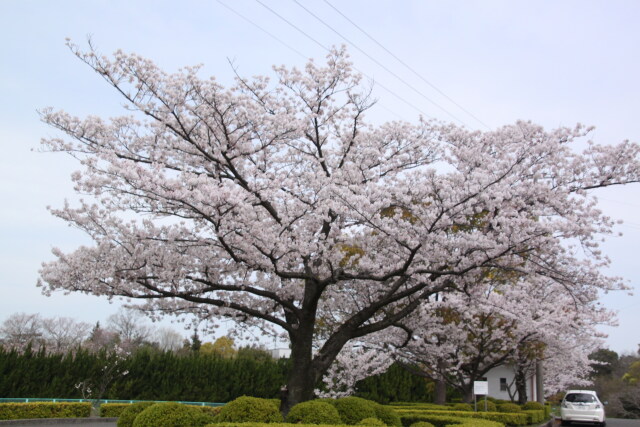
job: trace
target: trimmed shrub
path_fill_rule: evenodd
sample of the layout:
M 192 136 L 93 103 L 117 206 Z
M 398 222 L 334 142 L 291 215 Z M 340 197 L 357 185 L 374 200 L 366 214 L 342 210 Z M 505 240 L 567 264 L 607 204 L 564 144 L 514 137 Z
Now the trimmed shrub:
M 521 412 L 522 408 L 518 405 L 514 403 L 501 403 L 503 404 L 498 404 L 497 407 L 498 412 L 511 413 L 517 413 Z
M 393 408 L 379 404 L 375 404 L 374 406 L 376 417 L 384 422 L 387 426 L 394 427 L 401 427 L 402 425 L 400 417 Z
M 382 420 L 375 418 L 365 418 L 357 423 L 356 425 L 362 426 L 381 427 L 387 427 L 386 422 L 385 424 Z
M 485 410 L 485 402 L 483 401 L 478 401 L 477 404 L 477 411 L 484 412 L 496 412 L 497 411 L 497 407 L 495 403 L 491 401 L 487 400 L 486 403 L 486 411 Z
M 457 411 L 472 411 L 474 410 L 472 405 L 467 403 L 455 403 L 450 409 L 450 410 Z
M 435 427 L 445 427 L 449 426 L 462 427 L 504 427 L 504 423 L 483 419 L 450 415 L 423 415 L 421 416 L 408 418 L 402 417 L 403 425 L 409 425 L 410 426 L 418 422 L 422 421 L 430 423 Z
M 401 416 L 402 424 L 406 426 L 418 421 L 426 421 L 431 422 L 438 427 L 440 425 L 432 421 L 432 417 L 437 416 L 480 419 L 497 422 L 502 424 L 514 426 L 527 425 L 528 418 L 526 414 L 522 413 L 479 412 L 453 411 L 423 411 Z
M 528 424 L 538 424 L 543 422 L 548 418 L 545 415 L 544 410 L 523 410 L 521 413 L 526 415 L 528 418 Z
M 242 396 L 228 403 L 221 408 L 220 412 L 215 419 L 216 422 L 227 422 L 238 423 L 245 422 L 268 423 L 282 423 L 283 419 L 278 407 L 270 400 L 246 396 Z
M 212 407 L 213 406 L 193 405 L 185 405 L 187 406 L 195 408 L 204 413 L 213 417 L 217 416 L 220 412 L 222 408 L 222 406 L 218 406 Z
M 21 419 L 50 418 L 68 418 L 89 417 L 91 412 L 91 403 L 87 402 L 80 403 L 72 402 L 34 402 L 32 403 L 0 403 L 0 419 L 4 420 Z
M 133 427 L 201 427 L 214 421 L 213 417 L 204 413 L 197 408 L 173 402 L 165 402 L 151 405 L 138 414 L 133 424 Z
M 317 400 L 311 400 L 294 405 L 289 412 L 286 418 L 286 422 L 298 424 L 298 423 L 309 424 L 341 424 L 342 420 L 336 408 L 328 402 Z
M 351 396 L 343 398 L 337 399 L 333 403 L 337 410 L 344 424 L 353 425 L 366 418 L 376 418 L 375 404 L 377 403 L 360 398 Z
M 100 417 L 109 418 L 115 417 L 119 417 L 124 410 L 132 404 L 129 403 L 105 403 L 100 405 L 99 414 L 100 412 Z
M 117 427 L 132 427 L 135 420 L 138 415 L 143 411 L 154 404 L 154 402 L 137 402 L 132 404 L 128 404 L 127 407 L 122 410 L 117 421 Z
M 544 405 L 538 402 L 533 401 L 529 401 L 522 405 L 522 409 L 525 410 L 544 410 Z
M 409 427 L 435 427 L 433 424 L 425 421 L 420 421 L 418 422 L 414 423 Z

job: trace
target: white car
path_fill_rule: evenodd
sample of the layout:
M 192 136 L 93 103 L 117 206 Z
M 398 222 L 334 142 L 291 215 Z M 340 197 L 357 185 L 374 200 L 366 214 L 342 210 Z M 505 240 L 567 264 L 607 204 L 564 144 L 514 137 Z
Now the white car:
M 604 406 L 598 398 L 595 391 L 585 390 L 568 390 L 561 404 L 560 412 L 562 425 L 568 425 L 572 422 L 589 423 L 594 423 L 602 427 L 606 426 Z

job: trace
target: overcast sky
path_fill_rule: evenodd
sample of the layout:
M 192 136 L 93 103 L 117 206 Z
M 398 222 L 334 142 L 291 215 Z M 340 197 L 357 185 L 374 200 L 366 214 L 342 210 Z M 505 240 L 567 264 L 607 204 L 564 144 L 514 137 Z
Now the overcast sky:
M 204 64 L 202 76 L 215 75 L 223 85 L 231 82 L 233 74 L 230 61 L 241 75 L 269 74 L 273 65 L 303 65 L 308 57 L 323 61 L 328 46 L 346 44 L 358 69 L 374 82 L 374 92 L 379 101 L 368 117 L 374 123 L 400 119 L 415 121 L 420 114 L 480 129 L 495 128 L 524 118 L 551 128 L 579 123 L 597 126 L 592 138 L 601 143 L 616 143 L 626 139 L 640 142 L 640 1 L 384 1 L 264 0 L 176 1 L 55 1 L 1 0 L 0 5 L 0 154 L 0 321 L 14 312 L 40 313 L 45 316 L 70 316 L 87 322 L 104 321 L 121 304 L 90 296 L 57 294 L 52 297 L 42 296 L 36 285 L 40 263 L 52 259 L 51 250 L 54 245 L 68 251 L 90 242 L 79 232 L 48 214 L 47 206 L 61 207 L 65 199 L 75 200 L 69 175 L 79 166 L 65 156 L 39 152 L 39 139 L 57 133 L 40 123 L 36 110 L 50 105 L 80 116 L 91 114 L 111 117 L 122 113 L 122 100 L 94 73 L 65 48 L 65 37 L 83 45 L 88 35 L 105 55 L 119 49 L 148 57 L 170 72 L 187 65 Z M 608 238 L 602 247 L 612 260 L 610 275 L 621 276 L 640 292 L 638 265 L 640 249 L 640 184 L 598 192 L 604 213 L 625 223 L 615 229 L 624 236 Z M 603 304 L 619 312 L 620 327 L 603 329 L 610 335 L 607 342 L 614 351 L 635 351 L 640 341 L 640 297 L 619 293 L 602 297 Z

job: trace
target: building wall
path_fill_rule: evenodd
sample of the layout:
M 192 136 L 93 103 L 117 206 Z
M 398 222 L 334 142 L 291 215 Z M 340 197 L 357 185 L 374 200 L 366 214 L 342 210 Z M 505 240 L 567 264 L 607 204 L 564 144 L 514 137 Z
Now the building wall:
M 488 389 L 489 396 L 497 399 L 510 400 L 508 392 L 501 390 L 500 381 L 501 377 L 505 379 L 507 384 L 512 384 L 515 375 L 513 367 L 510 365 L 504 365 L 495 368 L 488 372 L 486 376 L 488 383 Z M 533 376 L 527 380 L 527 398 L 530 402 L 536 399 L 535 376 Z M 515 393 L 515 383 L 510 387 Z

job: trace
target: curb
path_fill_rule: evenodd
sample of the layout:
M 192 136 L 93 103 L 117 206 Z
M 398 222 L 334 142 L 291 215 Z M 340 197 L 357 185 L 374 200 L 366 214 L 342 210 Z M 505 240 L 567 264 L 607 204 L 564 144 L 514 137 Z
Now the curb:
M 7 420 L 0 420 L 0 425 L 46 425 L 69 424 L 83 424 L 88 422 L 95 423 L 112 423 L 117 421 L 117 417 L 102 418 L 100 417 L 92 417 L 90 418 L 50 418 Z

